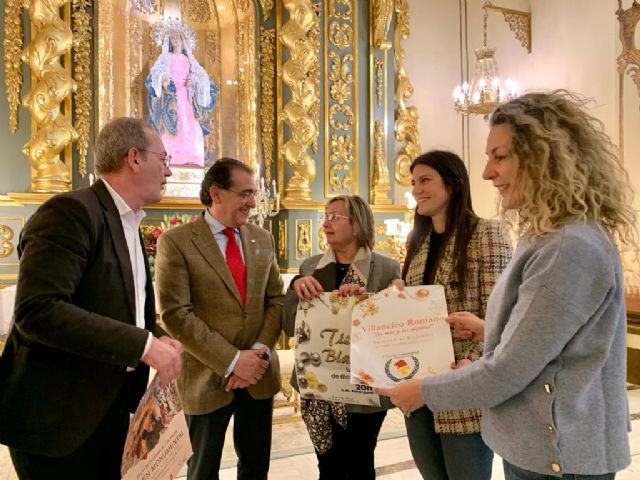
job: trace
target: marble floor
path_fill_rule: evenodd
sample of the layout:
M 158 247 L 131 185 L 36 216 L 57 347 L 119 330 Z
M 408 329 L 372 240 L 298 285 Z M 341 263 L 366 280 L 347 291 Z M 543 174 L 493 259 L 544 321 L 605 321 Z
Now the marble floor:
M 287 410 L 276 411 L 276 416 L 281 417 L 281 423 L 274 424 L 272 458 L 269 480 L 312 480 L 317 478 L 316 460 L 302 421 L 286 421 Z M 376 452 L 376 465 L 377 477 L 386 480 L 417 480 L 421 478 L 412 461 L 401 415 L 397 410 L 391 410 L 382 428 Z M 640 476 L 640 387 L 630 387 L 629 400 L 632 422 L 632 430 L 630 437 L 632 464 L 616 476 L 617 480 L 637 480 Z M 220 480 L 236 480 L 235 457 L 230 438 L 223 454 L 223 468 L 220 475 Z M 16 480 L 6 449 L 0 445 L 0 480 Z M 504 480 L 501 460 L 495 457 L 492 480 Z

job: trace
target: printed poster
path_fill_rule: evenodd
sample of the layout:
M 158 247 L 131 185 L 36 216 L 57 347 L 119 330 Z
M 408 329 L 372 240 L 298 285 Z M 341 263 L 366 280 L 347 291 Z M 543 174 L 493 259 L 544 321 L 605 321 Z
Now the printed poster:
M 142 398 L 138 407 L 131 420 L 125 445 L 121 467 L 121 472 L 123 480 L 165 480 L 175 478 L 192 454 L 192 450 L 185 417 L 180 398 L 175 382 L 171 382 L 162 389 L 159 385 L 159 377 L 156 375 Z
M 355 305 L 367 298 L 368 295 L 341 297 L 334 293 L 320 293 L 318 298 L 308 301 L 299 301 L 295 327 L 295 371 L 302 399 L 318 399 L 345 403 L 380 406 L 379 396 L 373 393 L 373 388 L 363 383 L 355 384 L 351 383 L 350 362 L 350 344 L 352 311 Z
M 373 387 L 392 387 L 399 382 L 413 378 L 422 378 L 450 370 L 454 355 L 450 326 L 446 321 L 448 315 L 443 286 L 428 286 L 406 287 L 402 290 L 392 287 L 380 292 L 357 304 L 353 310 L 352 321 L 351 344 L 352 381 L 369 385 Z

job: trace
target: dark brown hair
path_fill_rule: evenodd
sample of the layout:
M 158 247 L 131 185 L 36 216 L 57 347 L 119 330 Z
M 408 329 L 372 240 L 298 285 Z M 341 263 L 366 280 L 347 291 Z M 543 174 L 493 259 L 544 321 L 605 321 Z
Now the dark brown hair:
M 473 209 L 471 199 L 469 178 L 464 164 L 460 157 L 454 153 L 440 150 L 433 150 L 416 157 L 410 167 L 411 173 L 417 165 L 426 165 L 436 170 L 441 177 L 445 185 L 450 191 L 451 195 L 447 209 L 447 218 L 441 256 L 452 234 L 456 233 L 454 248 L 454 256 L 456 260 L 456 269 L 461 297 L 464 296 L 468 271 L 467 264 L 467 247 L 470 239 L 478 223 L 478 218 Z M 421 215 L 416 211 L 413 230 L 409 236 L 406 259 L 403 266 L 402 277 L 406 282 L 409 265 L 419 250 L 423 242 L 431 232 L 433 226 L 431 217 Z M 439 257 L 436 266 L 441 261 Z
M 213 201 L 209 192 L 210 188 L 214 186 L 224 190 L 229 190 L 233 184 L 231 178 L 233 169 L 239 169 L 253 175 L 253 170 L 245 164 L 238 160 L 232 158 L 224 157 L 217 160 L 207 171 L 201 184 L 200 195 L 200 200 L 203 205 L 207 206 L 211 206 Z

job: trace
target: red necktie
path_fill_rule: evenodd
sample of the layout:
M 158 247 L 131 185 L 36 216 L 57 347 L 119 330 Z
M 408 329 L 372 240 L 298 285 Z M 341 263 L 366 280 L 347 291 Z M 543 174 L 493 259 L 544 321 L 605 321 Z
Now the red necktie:
M 222 231 L 228 238 L 226 249 L 226 261 L 239 292 L 244 305 L 246 298 L 246 270 L 238 244 L 237 244 L 233 228 L 227 227 Z

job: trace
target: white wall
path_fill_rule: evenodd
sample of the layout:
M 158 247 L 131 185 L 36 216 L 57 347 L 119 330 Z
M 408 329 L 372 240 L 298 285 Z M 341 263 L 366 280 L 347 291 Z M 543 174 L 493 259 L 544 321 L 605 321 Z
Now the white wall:
M 501 76 L 515 78 L 520 83 L 520 90 L 566 88 L 595 99 L 598 105 L 591 113 L 604 122 L 606 131 L 618 144 L 618 78 L 615 61 L 620 50 L 616 0 L 500 0 L 493 3 L 502 7 L 532 11 L 532 53 L 528 54 L 516 39 L 500 13 L 489 11 L 488 44 L 496 47 L 496 57 Z M 416 90 L 411 102 L 419 109 L 421 146 L 424 151 L 444 145 L 461 154 L 463 140 L 460 116 L 453 110 L 451 92 L 460 79 L 459 9 L 457 0 L 409 0 L 411 29 L 411 36 L 405 43 L 407 57 L 405 66 Z M 489 218 L 496 213 L 496 195 L 489 183 L 481 179 L 488 126 L 482 117 L 472 116 L 469 121 L 469 151 L 466 159 L 469 165 L 474 205 L 478 214 Z M 626 79 L 626 105 L 625 164 L 636 185 L 640 185 L 640 168 L 638 160 L 640 149 L 640 98 L 632 82 Z M 467 0 L 468 23 L 469 71 L 473 71 L 475 60 L 473 50 L 482 44 L 482 0 Z M 631 0 L 622 3 L 626 9 L 631 5 Z

